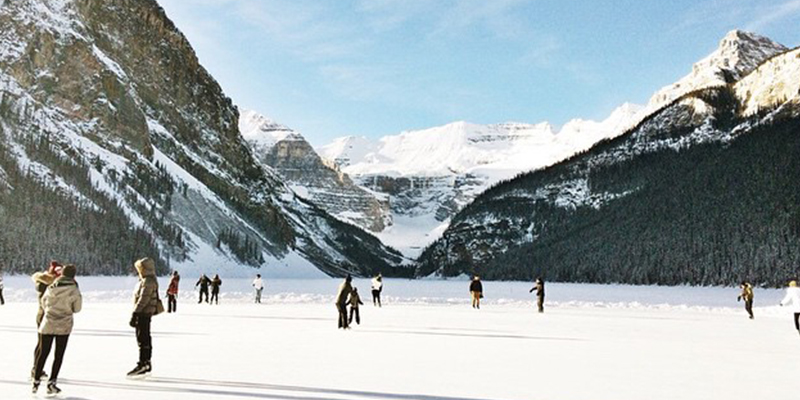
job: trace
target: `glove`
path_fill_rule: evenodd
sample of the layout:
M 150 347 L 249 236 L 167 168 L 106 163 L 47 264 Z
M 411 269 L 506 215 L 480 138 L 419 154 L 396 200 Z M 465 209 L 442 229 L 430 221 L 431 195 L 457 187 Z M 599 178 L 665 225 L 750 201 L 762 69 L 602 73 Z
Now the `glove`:
M 742 297 L 740 296 L 737 297 L 737 302 L 742 300 Z
M 130 327 L 135 328 L 136 328 L 138 324 L 138 320 L 137 315 L 136 313 L 132 313 L 132 315 L 131 319 L 129 323 Z

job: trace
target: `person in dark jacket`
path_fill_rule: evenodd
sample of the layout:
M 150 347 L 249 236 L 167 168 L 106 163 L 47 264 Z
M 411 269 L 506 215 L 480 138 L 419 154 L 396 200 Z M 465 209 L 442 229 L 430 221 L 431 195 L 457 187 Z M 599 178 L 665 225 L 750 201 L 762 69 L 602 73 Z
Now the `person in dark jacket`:
M 480 280 L 479 276 L 475 275 L 471 281 L 469 289 L 471 294 L 472 300 L 472 307 L 480 310 L 480 300 L 483 296 L 482 284 Z
M 69 337 L 73 327 L 73 314 L 80 312 L 82 307 L 82 298 L 75 278 L 76 274 L 76 267 L 72 265 L 63 266 L 63 275 L 55 280 L 46 290 L 42 298 L 41 303 L 44 309 L 44 317 L 39 327 L 37 351 L 34 360 L 34 371 L 32 393 L 36 395 L 43 375 L 45 364 L 55 340 L 55 354 L 47 387 L 47 394 L 52 396 L 62 391 L 57 386 L 57 381 Z
M 170 280 L 167 291 L 168 305 L 168 313 L 177 312 L 177 297 L 179 289 L 179 285 L 180 277 L 178 271 L 174 271 Z
M 544 282 L 541 278 L 537 278 L 534 287 L 530 289 L 529 293 L 536 291 L 537 302 L 538 312 L 543 314 L 544 310 L 545 288 Z
M 218 274 L 216 274 L 210 283 L 211 287 L 211 295 L 210 304 L 214 304 L 214 303 L 218 304 L 219 300 L 219 296 L 220 288 L 222 282 Z
M 340 285 L 336 297 L 335 304 L 339 314 L 338 321 L 338 328 L 345 329 L 349 329 L 348 323 L 347 310 L 346 308 L 348 297 L 352 291 L 352 284 L 351 286 L 352 277 L 348 274 L 345 279 Z
M 738 296 L 737 301 L 741 301 L 744 300 L 745 304 L 745 309 L 748 314 L 750 319 L 754 319 L 753 308 L 754 294 L 752 285 L 748 281 L 743 281 L 740 286 L 740 288 L 742 291 L 740 295 Z
M 203 273 L 198 280 L 195 286 L 197 289 L 198 285 L 200 287 L 199 298 L 198 304 L 202 302 L 204 297 L 206 302 L 209 303 L 209 287 L 211 280 Z
M 130 324 L 136 331 L 137 342 L 139 349 L 139 360 L 135 368 L 126 374 L 130 378 L 142 377 L 151 372 L 152 368 L 151 361 L 152 353 L 151 318 L 164 310 L 158 297 L 158 283 L 156 277 L 155 262 L 149 258 L 137 260 L 134 265 L 139 277 L 139 282 L 135 291 L 134 302 L 134 308 Z
M 356 323 L 360 325 L 360 320 L 359 305 L 363 305 L 363 304 L 358 293 L 357 288 L 353 287 L 349 297 L 348 302 L 350 305 L 350 314 L 348 322 L 350 324 L 352 324 L 354 316 L 355 316 Z
M 58 261 L 51 261 L 47 269 L 41 272 L 37 272 L 32 275 L 32 279 L 34 283 L 38 298 L 38 309 L 36 319 L 36 324 L 37 328 L 40 326 L 44 316 L 44 309 L 41 302 L 43 296 L 46 290 L 61 274 L 63 266 Z M 41 353 L 41 343 L 37 341 L 37 345 L 34 352 L 34 356 Z M 31 379 L 34 380 L 36 367 L 34 365 L 31 371 Z M 42 377 L 47 377 L 46 373 L 42 373 Z

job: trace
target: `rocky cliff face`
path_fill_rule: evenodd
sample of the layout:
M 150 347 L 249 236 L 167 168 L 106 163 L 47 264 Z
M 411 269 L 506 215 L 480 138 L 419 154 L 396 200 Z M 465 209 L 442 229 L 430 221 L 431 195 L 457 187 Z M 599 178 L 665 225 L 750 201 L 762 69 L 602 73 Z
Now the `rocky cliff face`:
M 161 271 L 168 261 L 181 268 L 225 268 L 235 272 L 242 265 L 270 265 L 291 276 L 291 270 L 315 267 L 333 276 L 349 272 L 367 274 L 382 268 L 391 274 L 402 260 L 398 254 L 356 228 L 341 223 L 316 206 L 297 198 L 278 176 L 258 164 L 238 130 L 238 111 L 197 59 L 191 47 L 154 0 L 17 0 L 0 3 L 0 126 L 4 140 L 0 151 L 2 186 L 0 205 L 4 225 L 14 225 L 17 238 L 4 234 L 0 243 L 18 259 L 11 271 L 31 269 L 50 258 L 65 258 L 76 262 L 97 263 L 98 273 L 126 273 L 128 264 L 138 256 L 147 255 L 161 259 Z M 44 212 L 39 225 L 24 225 L 28 214 L 39 207 L 48 208 L 44 199 L 66 200 L 72 212 Z M 69 240 L 52 236 L 45 225 L 76 227 Z M 97 242 L 103 233 L 120 240 L 119 251 L 106 251 Z M 14 203 L 22 197 L 32 202 L 27 209 Z M 84 226 L 87 219 L 92 219 L 100 228 Z M 43 234 L 49 241 L 36 241 Z
M 251 111 L 244 111 L 240 124 L 243 135 L 250 145 L 256 158 L 265 165 L 270 167 L 300 196 L 311 201 L 339 219 L 353 224 L 373 232 L 380 232 L 393 223 L 387 201 L 381 200 L 374 194 L 354 184 L 348 175 L 344 173 L 335 165 L 325 163 L 301 134 Z

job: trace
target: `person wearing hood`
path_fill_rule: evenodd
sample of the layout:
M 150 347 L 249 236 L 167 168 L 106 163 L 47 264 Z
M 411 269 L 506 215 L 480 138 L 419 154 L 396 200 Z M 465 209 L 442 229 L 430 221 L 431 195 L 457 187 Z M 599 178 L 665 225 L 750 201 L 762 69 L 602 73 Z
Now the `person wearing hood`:
M 131 378 L 143 376 L 151 372 L 152 368 L 151 362 L 152 352 L 151 322 L 152 316 L 160 314 L 164 310 L 158 295 L 158 285 L 156 274 L 155 262 L 149 258 L 144 258 L 135 262 L 134 266 L 139 276 L 139 281 L 134 293 L 134 308 L 130 324 L 135 329 L 137 342 L 139 349 L 139 360 L 135 368 L 126 375 Z
M 168 305 L 168 313 L 177 312 L 177 297 L 179 289 L 179 285 L 180 277 L 178 271 L 173 271 L 173 273 L 169 283 L 167 291 Z
M 260 274 L 257 274 L 256 278 L 253 280 L 252 285 L 254 287 L 255 291 L 255 303 L 259 304 L 261 303 L 261 299 L 263 288 L 264 288 L 263 281 Z
M 348 274 L 340 285 L 337 292 L 335 304 L 339 314 L 338 321 L 338 328 L 345 329 L 349 329 L 347 313 L 347 308 L 346 308 L 348 297 L 353 290 L 351 285 L 352 277 Z
M 38 329 L 38 337 L 37 352 L 34 359 L 33 394 L 37 393 L 42 378 L 46 360 L 50 353 L 55 340 L 55 354 L 47 387 L 48 396 L 57 394 L 62 391 L 57 386 L 57 381 L 63 360 L 69 336 L 73 328 L 73 314 L 80 312 L 82 307 L 82 298 L 77 282 L 75 281 L 76 269 L 74 265 L 63 266 L 63 274 L 48 287 L 42 297 L 41 302 L 44 309 L 44 317 Z
M 356 323 L 360 325 L 360 320 L 359 305 L 363 305 L 363 304 L 358 293 L 357 288 L 353 287 L 349 297 L 348 302 L 350 305 L 350 313 L 349 317 L 348 324 L 352 324 L 354 316 L 355 316 Z
M 741 291 L 742 290 L 741 294 L 737 297 L 737 301 L 744 300 L 745 304 L 745 309 L 748 314 L 750 319 L 754 319 L 753 308 L 754 294 L 752 285 L 748 281 L 743 281 L 740 286 Z
M 529 290 L 529 293 L 532 293 L 535 289 L 536 293 L 538 312 L 543 314 L 544 310 L 545 288 L 544 282 L 541 278 L 537 278 L 534 287 Z
M 794 325 L 796 330 L 800 333 L 800 288 L 797 287 L 797 283 L 796 279 L 789 282 L 784 299 L 780 302 L 780 306 L 791 306 L 790 308 L 793 313 Z
M 204 296 L 206 302 L 209 303 L 209 285 L 212 281 L 204 274 L 202 274 L 196 283 L 195 288 L 200 287 L 199 297 L 198 304 L 202 303 Z
M 47 269 L 44 271 L 34 273 L 31 277 L 34 283 L 37 294 L 38 308 L 36 319 L 36 324 L 38 330 L 44 317 L 44 309 L 41 301 L 46 290 L 61 274 L 63 266 L 58 261 L 51 261 Z M 41 343 L 37 341 L 37 345 L 34 352 L 34 357 L 41 352 Z M 31 371 L 31 380 L 35 379 L 35 364 Z M 41 376 L 48 377 L 44 372 Z
M 371 294 L 372 292 L 373 305 L 376 306 L 381 307 L 381 301 L 380 297 L 383 287 L 382 276 L 380 273 L 372 279 L 372 285 Z
M 480 300 L 483 296 L 482 284 L 480 280 L 479 276 L 475 275 L 471 281 L 469 289 L 471 294 L 472 302 L 472 307 L 480 310 Z
M 218 274 L 216 274 L 210 283 L 211 287 L 211 293 L 210 304 L 214 304 L 214 303 L 218 304 L 219 300 L 219 296 L 220 288 L 222 282 Z

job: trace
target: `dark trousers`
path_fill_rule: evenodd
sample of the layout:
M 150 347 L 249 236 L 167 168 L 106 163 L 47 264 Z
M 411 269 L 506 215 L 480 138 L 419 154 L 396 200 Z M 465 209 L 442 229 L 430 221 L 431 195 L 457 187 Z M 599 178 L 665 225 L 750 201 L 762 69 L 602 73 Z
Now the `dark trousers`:
M 219 298 L 219 291 L 217 290 L 213 291 L 212 290 L 210 302 L 211 303 L 217 302 L 215 303 L 218 304 Z
M 544 312 L 544 297 L 537 297 L 537 304 L 539 314 Z
M 176 295 L 170 294 L 168 294 L 168 313 L 175 312 L 177 311 L 177 304 Z
M 356 323 L 360 325 L 360 321 L 359 308 L 355 307 L 351 307 L 350 312 L 349 320 L 349 324 L 352 324 L 354 316 L 355 316 Z
M 381 291 L 379 290 L 372 290 L 373 305 L 378 305 L 380 308 L 381 306 L 381 301 L 380 297 Z
M 148 363 L 151 361 L 152 351 L 151 322 L 151 316 L 141 314 L 137 314 L 136 337 L 139 349 L 139 363 Z
M 3 289 L 0 289 L 0 305 L 4 305 L 5 301 L 4 300 L 3 293 Z
M 745 300 L 745 308 L 751 319 L 755 318 L 754 317 L 753 310 L 753 301 L 752 299 L 750 300 Z
M 800 330 L 800 313 L 794 313 L 794 319 L 795 327 L 799 332 Z
M 40 381 L 44 368 L 46 360 L 49 355 L 54 339 L 56 344 L 55 355 L 49 380 L 54 383 L 57 379 L 60 371 L 68 340 L 69 335 L 51 335 L 39 334 L 37 348 L 34 361 L 35 366 L 34 373 L 34 381 Z
M 338 328 L 348 329 L 348 321 L 346 305 L 344 304 L 336 304 L 339 316 L 338 317 Z
M 208 288 L 201 288 L 200 291 L 199 295 L 199 299 L 198 303 L 200 303 L 203 301 L 203 297 L 205 297 L 205 301 L 207 302 L 209 301 L 208 299 L 209 297 Z

